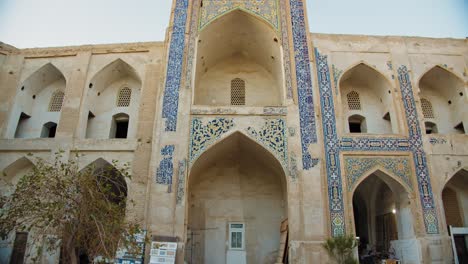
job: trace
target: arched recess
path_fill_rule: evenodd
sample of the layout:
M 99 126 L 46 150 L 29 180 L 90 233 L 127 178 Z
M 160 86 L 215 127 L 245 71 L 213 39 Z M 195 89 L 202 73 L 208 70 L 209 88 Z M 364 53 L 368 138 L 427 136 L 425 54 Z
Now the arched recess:
M 404 255 L 411 251 L 403 250 L 403 247 L 409 247 L 403 240 L 415 239 L 414 219 L 412 211 L 414 200 L 412 194 L 412 190 L 398 179 L 386 173 L 382 170 L 376 169 L 365 177 L 360 180 L 348 195 L 353 206 L 354 233 L 360 238 L 359 255 L 362 256 L 367 255 L 370 249 L 375 249 L 379 252 L 386 254 L 393 250 L 400 259 L 413 259 Z M 410 246 L 415 246 L 414 250 L 417 250 L 416 245 L 412 244 Z
M 367 133 L 372 134 L 394 134 L 398 133 L 398 116 L 395 109 L 391 82 L 382 74 L 372 67 L 362 62 L 344 72 L 339 81 L 339 88 L 341 96 L 341 110 L 343 118 L 344 133 L 349 133 L 348 117 L 358 114 L 366 118 Z M 350 99 L 349 94 L 358 94 L 360 103 L 359 108 L 355 107 L 355 102 L 349 102 Z
M 217 143 L 211 147 L 198 157 L 192 166 L 189 175 L 187 202 L 187 235 L 186 258 L 192 263 L 226 263 L 227 259 L 235 255 L 249 263 L 275 263 L 280 243 L 280 226 L 282 221 L 287 218 L 287 190 L 286 175 L 279 161 L 268 150 L 240 132 L 235 132 Z M 231 249 L 230 227 L 232 223 L 242 224 L 244 229 L 241 242 L 242 250 Z
M 451 225 L 455 227 L 468 227 L 468 169 L 464 168 L 455 173 L 447 182 L 442 190 L 441 196 L 444 209 L 444 214 L 446 222 L 447 227 Z
M 32 161 L 26 157 L 21 157 L 12 163 L 2 170 L 3 177 L 0 177 L 0 191 L 3 195 L 7 195 L 13 193 L 14 187 L 18 182 L 21 178 L 31 171 L 35 167 Z
M 274 106 L 283 104 L 284 93 L 284 76 L 282 62 L 281 42 L 274 28 L 262 19 L 240 9 L 235 9 L 223 15 L 205 27 L 198 35 L 194 84 L 194 93 L 193 104 L 198 105 L 227 106 L 231 104 L 231 81 L 237 78 L 245 80 L 245 106 Z
M 56 109 L 53 111 L 49 108 L 51 100 L 56 93 L 65 93 L 66 80 L 61 71 L 51 63 L 47 63 L 41 67 L 28 77 L 19 86 L 13 109 L 11 116 L 8 137 L 23 138 L 40 138 L 43 124 L 49 121 L 58 124 L 61 111 L 56 111 Z
M 466 132 L 464 125 L 466 125 L 468 113 L 467 106 L 466 85 L 462 78 L 461 78 L 452 72 L 440 66 L 435 66 L 428 71 L 419 79 L 420 98 L 427 100 L 432 105 L 433 111 L 433 117 L 424 117 L 425 120 L 436 124 L 438 129 L 438 134 L 465 134 Z
M 88 88 L 84 110 L 84 115 L 87 119 L 86 132 L 86 138 L 95 138 L 102 139 L 109 138 L 113 125 L 113 116 L 119 113 L 124 113 L 128 115 L 130 121 L 128 125 L 128 138 L 134 138 L 136 133 L 140 95 L 142 82 L 135 69 L 127 63 L 121 59 L 117 59 L 106 66 L 91 78 Z M 131 89 L 129 103 L 121 104 L 121 91 Z

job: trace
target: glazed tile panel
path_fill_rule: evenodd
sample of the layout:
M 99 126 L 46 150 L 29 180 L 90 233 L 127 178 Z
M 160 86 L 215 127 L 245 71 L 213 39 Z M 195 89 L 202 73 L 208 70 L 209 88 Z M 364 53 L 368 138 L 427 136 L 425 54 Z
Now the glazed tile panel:
M 161 150 L 161 154 L 162 158 L 156 173 L 156 183 L 161 184 L 170 185 L 172 184 L 173 168 L 173 155 L 175 147 L 174 145 L 165 145 Z
M 418 185 L 421 202 L 423 209 L 423 217 L 427 233 L 431 234 L 435 234 L 439 233 L 438 226 L 438 222 L 430 180 L 426 155 L 423 149 L 422 136 L 420 129 L 413 92 L 408 70 L 406 66 L 403 65 L 398 68 L 398 76 L 406 117 L 407 123 L 409 130 L 409 140 L 413 153 L 413 157 L 416 169 L 416 174 L 418 181 Z
M 303 1 L 299 0 L 291 0 L 290 4 L 292 24 L 292 29 L 294 48 L 298 97 L 299 105 L 302 154 L 303 167 L 305 171 L 312 168 L 312 158 L 308 149 L 311 144 L 317 142 L 313 95 L 311 74 L 309 60 L 310 62 L 307 39 L 307 34 L 308 30 L 306 27 L 304 12 Z
M 278 5 L 277 0 L 203 0 L 203 6 L 201 9 L 200 15 L 199 30 L 203 29 L 206 25 L 232 10 L 237 9 L 241 9 L 254 14 L 264 19 L 270 24 L 277 30 L 279 29 L 278 12 Z
M 322 126 L 324 138 L 325 156 L 326 163 L 330 216 L 332 235 L 337 236 L 344 234 L 345 230 L 343 199 L 340 163 L 339 157 L 340 149 L 339 142 L 336 131 L 336 122 L 331 84 L 327 57 L 319 54 L 316 49 L 316 64 L 318 77 L 320 97 L 322 113 Z
M 372 172 L 376 168 L 383 168 L 387 172 L 392 174 L 403 181 L 408 188 L 412 189 L 412 185 L 408 175 L 412 175 L 410 161 L 408 157 L 356 157 L 352 156 L 350 157 L 344 157 L 344 165 L 345 174 L 347 179 L 347 183 L 348 191 L 352 191 L 358 181 L 367 173 Z
M 325 147 L 330 217 L 331 221 L 332 235 L 336 236 L 344 233 L 345 229 L 341 176 L 339 156 L 341 151 L 407 151 L 411 152 L 413 157 L 416 168 L 416 174 L 423 213 L 426 232 L 429 234 L 439 234 L 438 223 L 428 172 L 426 156 L 423 150 L 422 141 L 413 93 L 409 76 L 406 66 L 401 66 L 398 70 L 398 75 L 409 131 L 409 138 L 366 138 L 362 137 L 350 138 L 338 138 L 336 128 L 336 122 L 330 75 L 327 56 L 322 56 L 316 48 L 316 61 L 319 86 L 322 115 L 322 121 Z
M 165 131 L 176 131 L 178 110 L 179 91 L 181 80 L 182 69 L 185 46 L 185 29 L 187 16 L 188 0 L 177 0 L 174 14 L 173 31 L 171 37 L 169 55 L 167 68 L 165 88 L 164 92 L 162 117 L 165 118 Z

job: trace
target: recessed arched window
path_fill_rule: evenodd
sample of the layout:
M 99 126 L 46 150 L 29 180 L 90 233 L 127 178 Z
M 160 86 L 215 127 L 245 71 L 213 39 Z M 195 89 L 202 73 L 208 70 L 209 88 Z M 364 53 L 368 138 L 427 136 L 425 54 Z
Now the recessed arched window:
M 422 98 L 421 101 L 421 105 L 424 118 L 434 118 L 434 114 L 432 105 L 430 101 L 424 98 Z
M 51 98 L 49 105 L 49 112 L 60 112 L 61 110 L 64 98 L 64 92 L 60 91 L 55 91 L 57 92 L 54 92 Z
M 231 105 L 245 105 L 245 98 L 246 100 L 245 91 L 245 81 L 239 78 L 234 78 L 236 79 L 231 80 Z
M 437 126 L 435 123 L 427 121 L 427 122 L 424 123 L 425 127 L 425 130 L 426 134 L 434 134 L 438 133 Z
M 130 88 L 126 87 L 123 88 L 119 90 L 117 101 L 117 107 L 128 107 L 130 104 L 131 98 L 131 94 L 132 92 Z
M 348 93 L 347 96 L 348 109 L 351 110 L 361 110 L 361 104 L 359 95 L 356 91 L 352 91 Z
M 353 115 L 348 118 L 349 132 L 352 133 L 366 133 L 367 131 L 365 120 L 365 117 L 364 117 L 360 115 Z
M 110 138 L 127 138 L 128 134 L 129 120 L 129 115 L 124 113 L 120 113 L 113 116 L 112 124 L 111 129 Z

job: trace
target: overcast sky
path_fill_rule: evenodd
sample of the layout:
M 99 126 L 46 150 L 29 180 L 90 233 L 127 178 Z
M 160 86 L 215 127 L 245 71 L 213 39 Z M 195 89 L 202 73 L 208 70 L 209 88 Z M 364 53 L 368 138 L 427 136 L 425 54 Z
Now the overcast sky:
M 19 48 L 129 42 L 164 40 L 165 32 L 168 25 L 172 0 L 0 0 L 0 41 L 13 45 Z M 468 0 L 332 0 L 307 0 L 308 18 L 311 32 L 346 34 L 391 35 L 468 38 Z

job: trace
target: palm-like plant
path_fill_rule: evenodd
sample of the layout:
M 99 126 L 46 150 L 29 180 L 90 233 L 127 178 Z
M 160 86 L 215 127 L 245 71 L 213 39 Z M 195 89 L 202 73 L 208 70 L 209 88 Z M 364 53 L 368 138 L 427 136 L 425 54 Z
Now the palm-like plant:
M 353 251 L 358 245 L 357 241 L 354 235 L 345 235 L 343 236 L 338 236 L 327 239 L 322 245 L 333 262 L 339 264 L 357 264 L 358 262 L 353 255 Z

